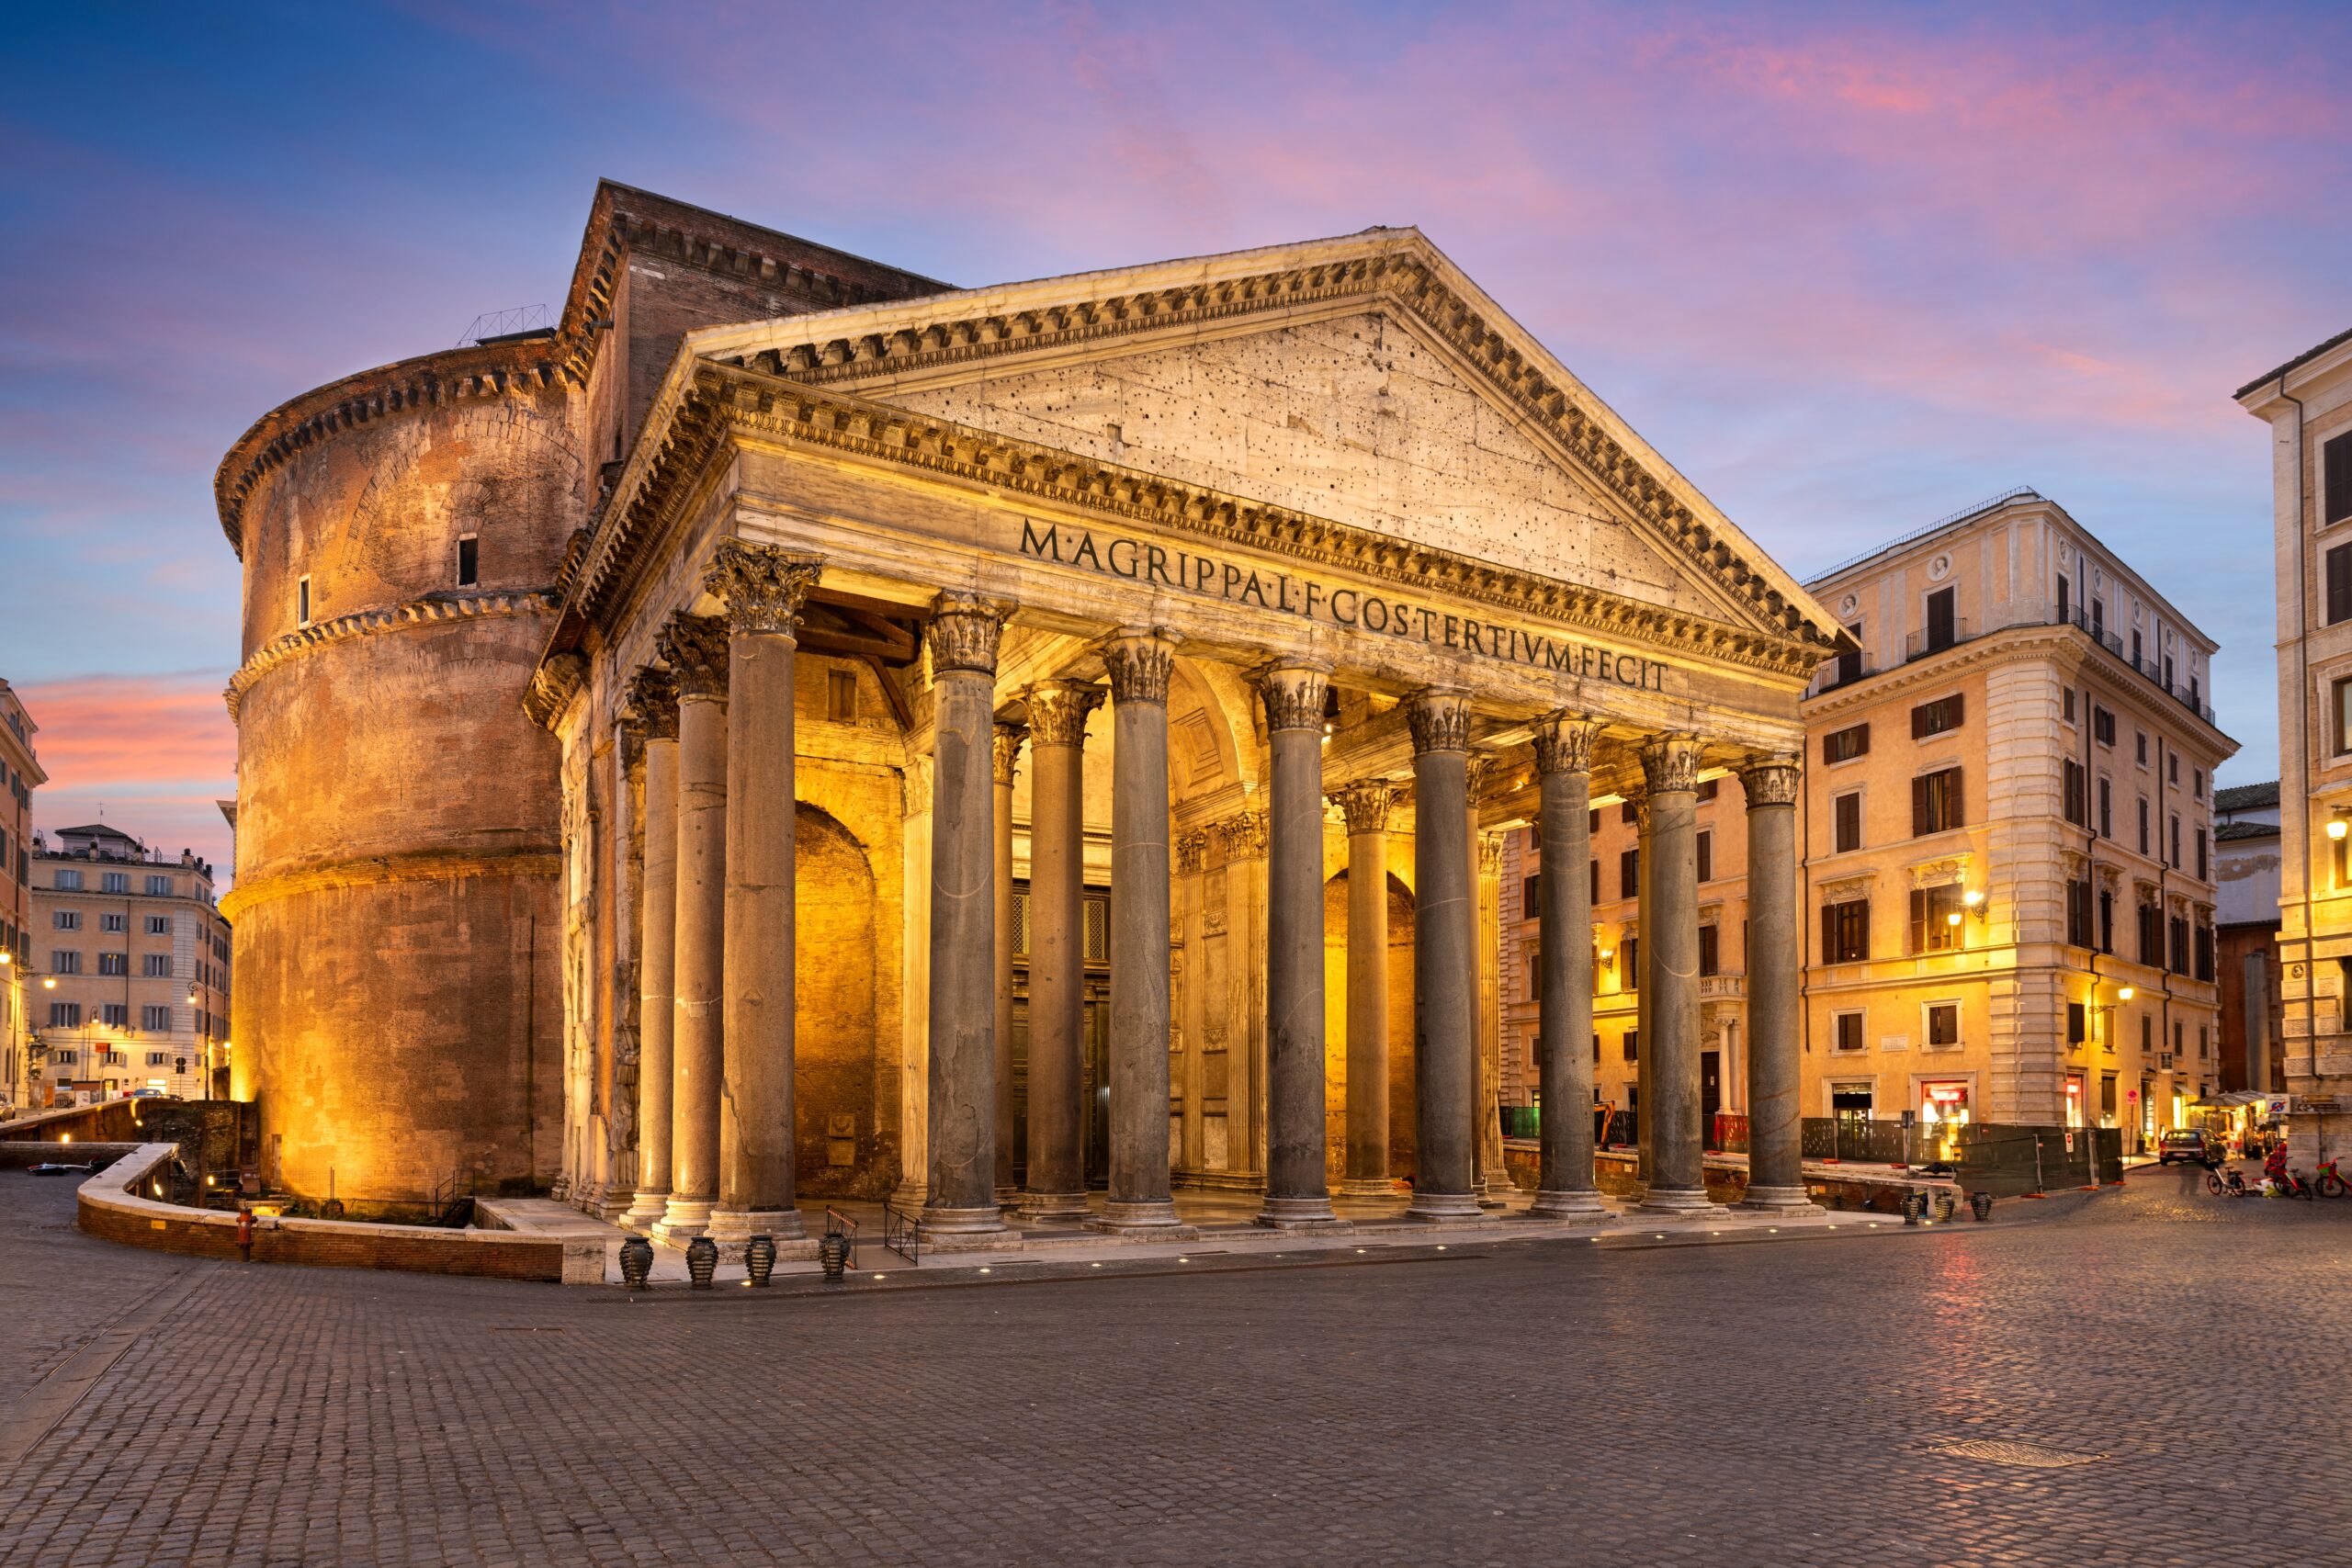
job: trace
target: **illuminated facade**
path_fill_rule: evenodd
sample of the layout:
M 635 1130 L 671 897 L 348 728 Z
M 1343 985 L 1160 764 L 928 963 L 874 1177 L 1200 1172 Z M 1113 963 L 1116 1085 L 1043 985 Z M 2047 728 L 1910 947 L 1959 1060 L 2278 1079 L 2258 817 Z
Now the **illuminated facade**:
M 994 1235 L 1003 1210 L 1164 1233 L 1176 1185 L 1259 1191 L 1270 1224 L 1328 1224 L 1333 1188 L 1458 1215 L 1499 1183 L 1499 835 L 1540 822 L 1545 863 L 1583 864 L 1592 801 L 1646 802 L 1654 1203 L 1700 1204 L 1697 815 L 1711 808 L 1763 859 L 1746 1060 L 1769 1105 L 1756 1201 L 1796 1203 L 1798 700 L 1839 633 L 1820 606 L 1413 230 L 960 291 L 715 215 L 605 186 L 561 318 L 547 330 L 350 378 L 266 419 L 222 467 L 223 516 L 245 550 L 249 660 L 239 674 L 239 1065 L 278 1177 L 296 1190 L 412 1200 L 444 1179 L 552 1184 L 582 1206 L 668 1234 L 795 1234 L 797 1198 L 845 1192 L 918 1201 L 933 1241 Z M 1561 1004 L 1542 1055 L 1571 1101 L 1589 1100 L 1590 953 L 1578 942 L 1544 957 Z M 1587 1213 L 1594 1201 L 1587 1145 L 1549 1148 L 1540 1208 Z M 1747 810 L 1699 804 L 1703 780 L 1744 778 Z M 1582 887 L 1559 875 L 1555 919 L 1589 922 Z
M 31 891 L 32 792 L 47 779 L 36 756 L 32 739 L 39 728 L 8 682 L 0 679 L 0 1107 L 23 1108 L 35 1102 L 31 1070 L 34 1043 L 31 985 L 33 908 Z

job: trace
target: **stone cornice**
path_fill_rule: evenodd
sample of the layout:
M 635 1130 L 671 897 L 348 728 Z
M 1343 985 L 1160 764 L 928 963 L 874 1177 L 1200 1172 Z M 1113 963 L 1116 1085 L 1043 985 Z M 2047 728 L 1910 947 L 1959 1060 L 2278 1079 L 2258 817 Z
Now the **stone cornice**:
M 384 609 L 364 611 L 318 623 L 280 637 L 256 650 L 232 676 L 223 694 L 231 718 L 235 722 L 244 694 L 263 674 L 289 660 L 319 647 L 361 636 L 460 619 L 554 613 L 560 602 L 555 590 L 529 590 L 465 595 L 430 596 Z
M 254 907 L 306 893 L 404 881 L 442 881 L 478 876 L 554 876 L 561 872 L 563 863 L 560 846 L 549 844 L 500 852 L 423 851 L 383 856 L 360 857 L 316 864 L 239 883 L 219 899 L 219 914 L 232 921 Z
M 1389 231 L 1265 253 L 1262 272 L 1193 268 L 1161 287 L 1127 288 L 1163 269 L 1147 267 L 1059 283 L 1091 286 L 1080 299 L 1048 299 L 1019 288 L 944 297 L 901 323 L 817 317 L 696 334 L 689 344 L 718 362 L 809 386 L 904 378 L 968 361 L 1086 345 L 1092 341 L 1150 331 L 1197 330 L 1224 321 L 1333 301 L 1356 301 L 1365 310 L 1388 309 L 1415 320 L 1446 345 L 1503 400 L 1691 569 L 1780 635 L 1826 651 L 1842 634 L 1797 583 L 1753 547 L 1699 498 L 1653 453 L 1633 449 L 1640 441 L 1490 301 L 1487 301 L 1417 230 Z M 765 347 L 741 340 L 763 336 L 785 340 Z
M 980 483 L 1067 506 L 1098 512 L 1421 589 L 1435 590 L 1627 641 L 1792 676 L 1810 674 L 1826 654 L 1821 646 L 1740 628 L 1570 582 L 1519 571 L 1331 521 L 858 399 L 738 370 L 702 366 L 661 439 L 641 443 L 593 538 L 566 578 L 569 609 L 589 620 L 609 608 L 636 572 L 647 540 L 664 536 L 697 490 L 695 481 L 722 441 L 736 434 L 802 444 Z

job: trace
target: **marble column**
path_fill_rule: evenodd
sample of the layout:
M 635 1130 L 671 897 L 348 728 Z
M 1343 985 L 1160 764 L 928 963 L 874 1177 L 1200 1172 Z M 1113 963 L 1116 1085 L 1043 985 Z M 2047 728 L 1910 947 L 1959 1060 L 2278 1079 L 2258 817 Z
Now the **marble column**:
M 968 593 L 943 593 L 925 633 L 934 699 L 927 1107 L 930 1172 L 921 1225 L 925 1240 L 952 1245 L 993 1245 L 1007 1233 L 995 1197 L 995 936 L 993 770 L 994 678 L 1002 626 L 1002 610 Z
M 1582 715 L 1556 713 L 1539 722 L 1532 736 L 1539 775 L 1539 945 L 1540 1179 L 1530 1213 L 1548 1218 L 1589 1218 L 1605 1213 L 1595 1184 L 1592 1055 L 1593 1008 L 1589 823 L 1590 770 L 1597 724 Z
M 1478 1071 L 1473 1021 L 1475 955 L 1467 910 L 1475 897 L 1473 847 L 1468 829 L 1465 767 L 1471 726 L 1468 698 L 1456 691 L 1423 690 L 1408 700 L 1407 710 L 1415 757 L 1416 835 L 1415 988 L 1416 1171 L 1408 1218 L 1464 1222 L 1483 1217 L 1472 1187 Z
M 731 537 L 720 543 L 704 586 L 726 605 L 729 658 L 723 1042 L 719 1191 L 710 1233 L 724 1244 L 763 1234 L 779 1242 L 802 1238 L 802 1224 L 797 1205 L 796 1046 L 796 783 L 795 671 L 800 607 L 821 570 L 818 558 Z
M 1695 836 L 1696 781 L 1701 749 L 1695 737 L 1661 734 L 1644 746 L 1642 756 L 1650 821 L 1645 869 L 1651 878 L 1652 918 L 1643 923 L 1649 983 L 1649 1030 L 1641 1045 L 1650 1066 L 1650 1086 L 1644 1097 L 1653 1123 L 1651 1173 L 1642 1208 L 1652 1213 L 1684 1213 L 1707 1210 L 1701 1120 L 1701 1057 Z
M 1501 873 L 1503 840 L 1499 832 L 1479 832 L 1473 809 L 1471 832 L 1477 870 L 1474 941 L 1478 970 L 1476 1018 L 1479 1066 L 1478 1133 L 1476 1146 L 1477 1190 L 1491 1206 L 1498 1205 L 1504 1195 L 1517 1191 L 1504 1157 L 1500 1120 L 1501 984 Z
M 1345 1229 L 1330 1207 L 1328 1173 L 1325 953 L 1324 941 L 1322 745 L 1329 680 L 1322 667 L 1293 663 L 1272 668 L 1259 681 L 1270 738 L 1266 1029 L 1269 1054 L 1267 1188 L 1257 1224 L 1278 1229 Z
M 649 1228 L 665 1213 L 672 1176 L 678 778 L 678 687 L 672 671 L 647 666 L 632 675 L 626 699 L 628 714 L 645 736 L 641 947 L 639 964 L 639 1020 L 638 1181 L 631 1206 L 619 1223 L 632 1229 Z
M 1110 1181 L 1102 1214 L 1090 1224 L 1105 1230 L 1186 1235 L 1172 1201 L 1169 1152 L 1170 1002 L 1170 886 L 1167 699 L 1177 639 L 1158 629 L 1123 628 L 1102 645 L 1114 705 L 1112 892 L 1110 917 Z
M 1032 762 L 1027 1173 L 1017 1213 L 1026 1219 L 1085 1218 L 1089 1212 L 1082 1139 L 1085 1080 L 1082 825 L 1084 742 L 1089 718 L 1102 699 L 1095 687 L 1076 682 L 1049 680 L 1027 691 Z
M 1747 802 L 1748 917 L 1747 1091 L 1749 1134 L 1749 1176 L 1743 1208 L 1777 1212 L 1811 1210 L 1801 1169 L 1801 1019 L 1796 812 L 1801 784 L 1800 761 L 1790 754 L 1754 758 L 1739 773 Z
M 718 1195 L 723 1021 L 726 863 L 728 636 L 723 620 L 682 614 L 673 615 L 658 638 L 659 652 L 676 675 L 679 691 L 679 764 L 673 975 L 673 1132 L 670 1196 L 658 1231 L 666 1237 L 687 1237 L 707 1230 Z
M 1627 786 L 1626 802 L 1634 808 L 1636 831 L 1636 905 L 1634 960 L 1628 967 L 1621 946 L 1620 967 L 1635 989 L 1635 1023 L 1636 1176 L 1645 1183 L 1652 1173 L 1655 1118 L 1651 1091 L 1652 1055 L 1647 1047 L 1652 1040 L 1651 1006 L 1656 988 L 1651 983 L 1654 846 L 1651 835 L 1651 819 L 1645 786 L 1637 781 Z
M 1394 1196 L 1395 1187 L 1389 1173 L 1389 1088 L 1388 923 L 1386 830 L 1396 790 L 1384 781 L 1354 784 L 1332 796 L 1343 812 L 1349 832 L 1346 1028 L 1346 1159 L 1340 1192 L 1350 1196 Z
M 1013 890 L 1012 795 L 1019 754 L 1027 731 L 1019 724 L 1000 722 L 994 727 L 992 756 L 994 795 L 995 1041 L 996 1144 L 994 1190 L 1001 1207 L 1017 1198 L 1015 1130 L 1018 1121 L 1013 1063 Z

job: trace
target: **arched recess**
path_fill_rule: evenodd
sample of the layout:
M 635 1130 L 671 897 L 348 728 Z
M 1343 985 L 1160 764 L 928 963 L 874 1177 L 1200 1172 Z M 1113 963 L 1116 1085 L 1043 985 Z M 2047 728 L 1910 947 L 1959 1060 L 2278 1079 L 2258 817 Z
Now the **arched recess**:
M 883 1196 L 894 1177 L 877 1138 L 878 1073 L 876 984 L 876 880 L 864 845 L 824 808 L 801 800 L 797 807 L 795 1122 L 798 1189 L 808 1196 Z
M 1412 1172 L 1415 1149 L 1414 1037 L 1412 1010 L 1414 988 L 1414 896 L 1393 871 L 1387 876 L 1388 964 L 1387 969 L 1389 1175 L 1407 1178 Z M 1327 879 L 1325 892 L 1327 1104 L 1327 1165 L 1335 1182 L 1344 1172 L 1347 1099 L 1353 1088 L 1347 1077 L 1347 954 L 1349 933 L 1349 875 L 1345 869 Z

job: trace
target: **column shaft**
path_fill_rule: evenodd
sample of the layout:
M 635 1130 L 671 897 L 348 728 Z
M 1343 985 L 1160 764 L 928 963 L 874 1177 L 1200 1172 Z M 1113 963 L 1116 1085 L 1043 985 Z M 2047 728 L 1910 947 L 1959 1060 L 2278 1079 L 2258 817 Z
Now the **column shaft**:
M 1635 1066 L 1636 1175 L 1641 1181 L 1647 1182 L 1652 1176 L 1656 1116 L 1652 1097 L 1652 1002 L 1657 990 L 1651 982 L 1654 948 L 1653 891 L 1656 853 L 1649 805 L 1645 793 L 1631 798 L 1636 811 L 1636 944 L 1630 976 L 1636 991 L 1635 1025 L 1637 1056 Z
M 1657 1037 L 1641 1043 L 1651 1067 L 1647 1119 L 1653 1123 L 1651 1173 L 1643 1207 L 1653 1211 L 1683 1212 L 1706 1208 L 1701 1113 L 1695 808 L 1696 741 L 1673 735 L 1654 739 L 1644 750 L 1649 805 L 1653 919 L 1643 923 L 1650 981 L 1649 1027 Z
M 1748 987 L 1747 1059 L 1749 1173 L 1744 1207 L 1769 1210 L 1810 1209 L 1801 1167 L 1801 1019 L 1796 818 L 1801 775 L 1794 757 L 1761 758 L 1740 774 L 1747 804 Z
M 995 1194 L 1001 1205 L 1017 1197 L 1015 1130 L 1018 1119 L 1013 1065 L 1013 867 L 1012 796 L 1018 757 L 1024 732 L 1020 725 L 1000 723 L 993 728 L 993 784 L 995 861 L 993 871 L 995 936 Z
M 726 638 L 717 620 L 680 615 L 662 634 L 663 652 L 679 674 L 681 685 L 677 825 L 672 1175 L 662 1232 L 674 1235 L 698 1235 L 707 1226 L 718 1192 L 723 1027 L 727 771 Z
M 621 1222 L 632 1228 L 649 1227 L 665 1213 L 672 1178 L 678 778 L 677 698 L 674 679 L 665 671 L 646 669 L 632 681 L 629 708 L 645 728 L 642 912 L 639 959 L 639 1054 L 638 1081 L 638 1181 L 631 1207 Z
M 1084 1035 L 1083 869 L 1083 748 L 1088 717 L 1099 700 L 1091 688 L 1073 682 L 1048 682 L 1028 691 L 1032 750 L 1028 1094 L 1028 1174 L 1018 1209 L 1023 1218 L 1084 1217 L 1089 1210 L 1083 1162 Z
M 929 1179 L 922 1223 L 925 1236 L 956 1238 L 1001 1234 L 1004 1228 L 994 1197 L 995 1154 L 993 713 L 994 670 L 1002 621 L 997 613 L 967 595 L 945 595 L 927 631 L 934 676 L 933 836 L 932 844 L 928 1094 Z
M 1342 1192 L 1361 1196 L 1391 1196 L 1395 1190 L 1389 1172 L 1389 1094 L 1388 915 L 1386 857 L 1387 817 L 1395 792 L 1385 783 L 1357 785 L 1338 796 L 1349 826 L 1346 1044 L 1346 1161 Z
M 1593 994 L 1590 885 L 1589 773 L 1594 725 L 1577 716 L 1555 715 L 1539 725 L 1534 738 L 1540 777 L 1539 859 L 1539 1026 L 1541 1173 L 1532 1213 L 1562 1218 L 1589 1217 L 1604 1212 L 1595 1185 L 1592 1053 Z
M 1466 758 L 1469 725 L 1468 700 L 1457 693 L 1422 692 L 1409 700 L 1408 714 L 1415 749 L 1416 829 L 1415 986 L 1416 1171 L 1408 1218 L 1456 1221 L 1481 1217 L 1472 1190 L 1477 1068 L 1472 1010 L 1475 956 L 1465 910 L 1474 898 L 1473 849 L 1467 826 Z
M 1268 1190 L 1257 1224 L 1276 1228 L 1334 1228 L 1340 1224 L 1329 1204 L 1327 1148 L 1326 1002 L 1324 962 L 1322 728 L 1329 685 L 1321 669 L 1286 666 L 1268 672 L 1261 683 L 1269 726 L 1272 773 L 1269 798 L 1267 1038 L 1269 1053 Z
M 1105 1229 L 1182 1232 L 1171 1196 L 1169 1153 L 1170 905 L 1166 703 L 1176 643 L 1164 633 L 1123 630 L 1102 647 L 1114 702 L 1113 877 L 1110 919 L 1110 1184 L 1102 1218 L 1093 1223 Z

